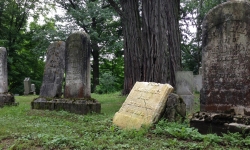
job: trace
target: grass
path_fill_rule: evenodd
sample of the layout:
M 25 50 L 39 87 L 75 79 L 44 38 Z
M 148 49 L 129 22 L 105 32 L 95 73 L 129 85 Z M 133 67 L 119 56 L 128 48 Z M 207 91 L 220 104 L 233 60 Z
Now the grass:
M 20 105 L 16 106 L 0 108 L 0 149 L 22 150 L 25 149 L 35 150 L 52 149 L 103 149 L 147 149 L 151 150 L 170 149 L 250 149 L 250 137 L 243 138 L 238 134 L 225 134 L 222 138 L 213 134 L 203 135 L 199 134 L 196 129 L 190 128 L 187 121 L 184 123 L 172 123 L 162 120 L 157 124 L 150 127 L 145 127 L 139 130 L 122 130 L 112 124 L 112 119 L 116 110 L 117 112 L 126 98 L 118 93 L 101 95 L 93 94 L 92 97 L 98 100 L 102 105 L 102 113 L 98 114 L 86 115 L 87 116 L 73 114 L 63 111 L 31 110 L 30 103 L 36 96 L 16 96 L 16 100 Z

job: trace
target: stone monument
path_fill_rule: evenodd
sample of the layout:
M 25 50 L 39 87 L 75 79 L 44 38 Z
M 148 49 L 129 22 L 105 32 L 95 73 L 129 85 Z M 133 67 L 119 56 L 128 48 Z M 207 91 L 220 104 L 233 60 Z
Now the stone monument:
M 224 112 L 236 107 L 243 107 L 240 113 L 241 115 L 245 108 L 250 108 L 250 60 L 250 18 L 250 3 L 246 1 L 240 1 L 234 0 L 221 4 L 210 11 L 205 18 L 203 22 L 203 41 L 202 46 L 203 50 L 202 57 L 203 83 L 203 88 L 201 94 L 201 110 L 211 112 Z
M 143 125 L 149 125 L 158 121 L 163 112 L 166 105 L 167 99 L 169 94 L 173 91 L 173 87 L 171 85 L 167 84 L 162 84 L 150 82 L 136 82 L 136 83 L 129 94 L 119 111 L 116 113 L 113 119 L 113 123 L 118 126 L 122 128 L 131 129 L 138 129 Z
M 29 95 L 31 92 L 31 82 L 29 77 L 26 77 L 24 80 L 24 95 Z
M 194 103 L 194 79 L 193 72 L 191 71 L 177 71 L 176 74 L 176 92 L 184 101 L 186 105 L 187 112 L 191 112 L 193 111 Z
M 90 41 L 88 35 L 82 32 L 78 32 L 70 35 L 67 40 L 65 45 L 64 42 L 58 42 L 53 45 L 49 47 L 48 57 L 44 73 L 44 80 L 43 84 L 41 88 L 41 92 L 40 97 L 36 99 L 31 103 L 32 109 L 40 109 L 59 110 L 63 110 L 78 114 L 85 114 L 93 112 L 100 113 L 101 109 L 101 104 L 95 99 L 91 98 L 90 91 Z M 65 76 L 64 98 L 59 98 L 61 97 L 62 85 L 64 73 L 64 65 L 65 67 Z
M 203 21 L 202 49 L 203 49 L 202 56 L 202 69 L 203 77 L 202 81 L 203 87 L 201 91 L 200 102 L 200 108 L 202 112 L 195 115 L 191 123 L 192 126 L 197 127 L 203 132 L 208 127 L 212 127 L 215 131 L 218 127 L 218 131 L 223 132 L 232 129 L 232 123 L 239 123 L 243 126 L 249 124 L 250 108 L 250 32 L 250 3 L 246 0 L 231 0 L 217 6 L 208 12 Z M 229 126 L 225 126 L 226 123 Z M 238 128 L 235 125 L 234 128 Z M 200 119 L 195 120 L 196 118 Z
M 55 97 L 60 98 L 62 94 L 62 89 L 64 76 L 65 64 L 65 42 L 61 41 L 57 41 L 49 45 L 47 52 L 46 59 L 46 63 L 44 71 L 43 81 L 42 85 L 40 89 L 40 97 L 55 98 Z
M 7 53 L 6 48 L 2 47 L 0 47 L 0 107 L 3 107 L 5 105 L 10 105 L 15 104 L 15 100 L 13 94 L 9 93 L 8 92 L 8 80 L 7 63 Z
M 65 80 L 64 97 L 67 98 L 86 98 L 90 97 L 91 90 L 90 85 L 90 41 L 88 35 L 83 32 L 77 32 L 69 36 L 66 42 L 66 71 L 65 69 L 66 76 Z

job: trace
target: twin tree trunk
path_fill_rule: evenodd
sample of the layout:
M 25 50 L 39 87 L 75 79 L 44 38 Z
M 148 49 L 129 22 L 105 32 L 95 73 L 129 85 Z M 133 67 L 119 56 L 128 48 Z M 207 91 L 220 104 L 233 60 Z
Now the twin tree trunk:
M 179 27 L 178 19 L 179 15 L 179 10 L 180 0 L 158 0 L 154 1 L 148 0 L 144 0 L 141 2 L 137 0 L 119 0 L 122 7 L 122 12 L 118 13 L 121 15 L 122 21 L 124 40 L 124 50 L 125 68 L 124 77 L 125 75 L 124 83 L 124 87 L 123 94 L 128 94 L 132 88 L 136 81 L 140 81 L 164 83 L 169 83 L 173 86 L 175 86 L 175 72 L 180 69 L 181 59 Z M 139 4 L 143 3 L 142 4 L 142 13 L 140 16 Z

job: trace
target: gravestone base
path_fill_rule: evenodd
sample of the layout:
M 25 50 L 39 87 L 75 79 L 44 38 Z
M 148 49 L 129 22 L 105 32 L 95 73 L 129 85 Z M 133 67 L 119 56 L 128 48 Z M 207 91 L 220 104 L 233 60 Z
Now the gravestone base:
M 9 93 L 0 93 L 0 107 L 3 107 L 5 105 L 17 105 L 19 104 L 15 102 L 15 99 L 13 94 Z
M 89 100 L 81 99 L 73 99 L 75 100 L 69 99 L 51 99 L 41 98 L 37 98 L 32 101 L 31 104 L 32 109 L 50 110 L 54 110 L 58 111 L 62 110 L 67 111 L 71 113 L 79 114 L 83 114 L 84 115 L 90 113 L 100 113 L 101 111 L 101 105 L 98 101 L 93 99 Z
M 221 134 L 226 133 L 230 132 L 233 133 L 238 132 L 242 134 L 246 134 L 250 133 L 250 116 L 246 116 L 236 115 L 221 113 L 210 113 L 202 112 L 198 112 L 194 114 L 190 121 L 190 126 L 198 129 L 198 131 L 202 134 L 207 134 L 214 133 L 218 135 L 223 135 Z

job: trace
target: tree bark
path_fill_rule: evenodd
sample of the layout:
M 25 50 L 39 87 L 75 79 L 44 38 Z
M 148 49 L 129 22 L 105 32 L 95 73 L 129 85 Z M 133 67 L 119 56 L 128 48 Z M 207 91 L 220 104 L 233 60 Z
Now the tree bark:
M 164 12 L 166 13 L 165 15 L 167 19 L 167 25 L 168 33 L 167 31 L 168 38 L 168 42 L 169 60 L 169 82 L 174 88 L 176 84 L 175 79 L 175 73 L 180 70 L 181 70 L 181 57 L 180 40 L 179 21 L 179 14 L 180 4 L 180 0 L 168 0 L 168 2 L 164 4 Z
M 124 41 L 124 78 L 124 87 L 123 94 L 125 95 L 129 93 L 136 81 L 141 81 L 141 70 L 142 68 L 141 63 L 142 51 L 141 46 L 142 48 L 141 42 L 141 26 L 140 22 L 139 9 L 138 0 L 120 0 L 120 3 L 122 7 L 122 22 Z
M 168 2 L 164 0 L 150 1 L 152 0 L 144 0 L 142 4 L 142 10 L 143 32 L 143 73 L 142 80 L 148 82 L 167 83 L 168 73 L 168 37 L 167 33 L 168 33 L 167 19 L 164 12 L 165 12 L 165 8 L 164 7 Z

